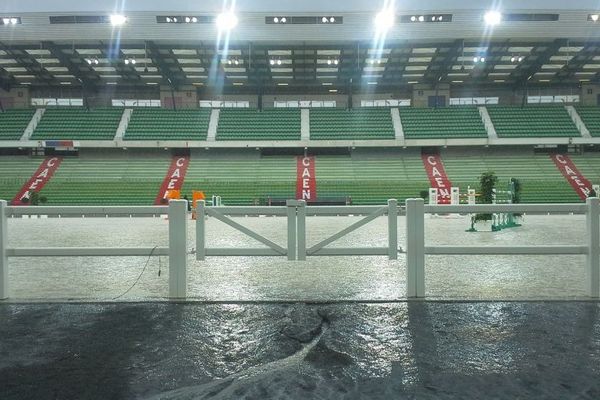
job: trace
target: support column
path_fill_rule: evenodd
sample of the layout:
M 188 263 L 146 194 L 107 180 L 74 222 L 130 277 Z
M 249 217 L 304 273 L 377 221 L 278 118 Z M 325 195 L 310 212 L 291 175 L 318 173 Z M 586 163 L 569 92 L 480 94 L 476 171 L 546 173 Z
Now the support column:
M 296 244 L 297 243 L 296 236 L 296 206 L 297 202 L 294 200 L 286 200 L 287 212 L 287 227 L 288 231 L 287 238 L 287 244 L 288 260 L 296 260 Z
M 169 298 L 174 299 L 184 299 L 186 296 L 187 274 L 187 200 L 171 200 L 169 203 L 168 218 L 169 216 Z
M 7 255 L 8 237 L 7 223 L 8 225 L 7 210 L 7 202 L 4 200 L 0 200 L 0 300 L 8 299 L 9 294 L 8 259 Z
M 205 236 L 206 229 L 205 228 L 206 221 L 205 220 L 206 211 L 205 210 L 205 202 L 206 201 L 202 200 L 197 201 L 196 216 L 196 259 L 200 261 L 204 261 L 206 257 Z
M 424 219 L 424 199 L 406 199 L 406 257 L 407 279 L 407 297 L 412 298 L 421 297 L 425 297 L 425 283 L 424 268 L 425 262 Z
M 298 250 L 297 259 L 300 261 L 306 261 L 306 201 L 302 200 L 298 200 L 297 217 L 297 236 Z
M 593 298 L 600 298 L 600 204 L 598 198 L 589 198 L 586 200 L 587 206 L 587 213 L 586 217 L 587 227 L 586 236 L 588 243 L 588 252 L 586 261 L 589 296 Z
M 398 259 L 398 225 L 397 227 L 398 219 L 398 203 L 396 199 L 389 199 L 388 202 L 388 252 L 390 260 L 394 260 Z

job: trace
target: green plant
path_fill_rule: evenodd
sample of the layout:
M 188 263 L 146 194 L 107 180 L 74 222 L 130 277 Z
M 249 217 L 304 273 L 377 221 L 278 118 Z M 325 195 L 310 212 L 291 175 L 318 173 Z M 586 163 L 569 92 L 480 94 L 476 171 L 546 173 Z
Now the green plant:
M 493 171 L 489 171 L 484 173 L 480 176 L 480 192 L 479 203 L 484 204 L 492 204 L 494 196 L 494 190 L 498 179 Z M 474 217 L 475 222 L 478 221 L 488 221 L 492 219 L 492 214 L 476 214 Z
M 419 193 L 419 197 L 425 200 L 427 200 L 429 196 L 429 191 L 427 190 L 421 190 Z

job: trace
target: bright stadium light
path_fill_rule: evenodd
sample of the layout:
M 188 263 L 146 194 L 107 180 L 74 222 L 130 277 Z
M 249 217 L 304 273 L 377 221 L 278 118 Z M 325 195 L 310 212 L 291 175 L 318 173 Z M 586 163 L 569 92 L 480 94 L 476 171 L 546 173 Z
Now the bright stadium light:
M 393 26 L 395 22 L 395 18 L 394 11 L 389 9 L 381 10 L 377 15 L 375 19 L 375 25 L 378 31 L 385 31 L 389 30 Z
M 117 26 L 125 24 L 127 21 L 127 17 L 123 15 L 117 14 L 115 14 L 110 16 L 110 21 L 113 26 Z
M 491 26 L 498 25 L 502 20 L 502 14 L 498 11 L 493 10 L 485 13 L 484 18 L 484 20 L 486 24 Z
M 238 24 L 238 20 L 237 16 L 230 11 L 224 12 L 218 15 L 216 20 L 216 24 L 219 30 L 224 31 L 229 31 L 233 29 Z

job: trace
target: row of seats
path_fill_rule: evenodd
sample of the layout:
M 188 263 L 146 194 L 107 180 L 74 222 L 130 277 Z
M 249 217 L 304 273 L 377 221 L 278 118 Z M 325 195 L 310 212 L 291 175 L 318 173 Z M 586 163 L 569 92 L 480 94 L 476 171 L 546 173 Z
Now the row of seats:
M 492 122 L 499 137 L 576 137 L 581 136 L 566 109 L 561 106 L 546 105 L 544 106 L 510 107 L 502 106 L 488 106 L 487 109 Z
M 46 109 L 33 134 L 31 139 L 38 140 L 112 140 L 114 137 L 120 122 L 123 112 L 123 108 L 106 108 L 90 109 L 71 107 L 58 107 Z
M 314 140 L 368 140 L 395 139 L 395 133 L 389 108 L 363 108 L 347 110 L 339 109 L 323 108 L 323 109 L 310 109 L 310 137 Z
M 158 108 L 140 108 L 134 110 L 132 114 L 126 131 L 124 135 L 124 140 L 206 140 L 207 133 L 210 119 L 210 109 L 190 109 L 174 110 Z
M 592 137 L 600 137 L 600 107 L 580 106 L 576 106 L 576 110 L 582 121 L 589 131 Z
M 33 140 L 113 140 L 123 114 L 123 108 L 104 108 L 88 110 L 80 107 L 55 107 L 46 109 L 32 136 Z M 361 108 L 349 110 L 324 108 L 310 110 L 310 137 L 314 140 L 363 140 L 394 139 L 395 135 L 390 108 Z M 297 109 L 276 109 L 260 111 L 252 109 L 221 109 L 216 140 L 299 140 L 301 136 L 301 111 Z M 211 111 L 207 109 L 193 109 L 173 110 L 158 108 L 137 108 L 133 110 L 125 135 L 124 140 L 206 140 Z M 487 134 L 477 107 L 449 107 L 436 109 L 400 107 L 399 111 L 405 136 L 409 139 L 448 138 L 486 138 Z M 486 106 L 499 137 L 576 137 L 581 135 L 563 106 L 544 105 L 520 107 Z M 31 109 L 19 109 L 0 112 L 0 140 L 18 140 L 23 134 L 35 111 Z M 600 136 L 600 107 L 576 107 L 579 114 L 593 136 Z
M 75 158 L 67 157 L 42 192 L 52 205 L 147 205 L 152 204 L 170 164 L 171 158 L 165 153 L 158 153 L 131 155 L 127 158 L 102 156 Z M 370 153 L 365 156 L 317 156 L 316 162 L 318 198 L 351 197 L 353 204 L 382 204 L 390 198 L 397 198 L 400 202 L 411 197 L 417 197 L 430 186 L 420 155 L 416 154 L 403 156 Z M 233 153 L 229 156 L 221 155 L 192 157 L 182 191 L 189 196 L 192 190 L 203 190 L 208 196 L 221 195 L 226 205 L 266 204 L 268 198 L 283 199 L 294 197 L 296 185 L 296 159 L 291 156 L 251 156 Z M 499 178 L 498 188 L 502 188 L 513 177 L 520 179 L 523 188 L 522 201 L 528 203 L 565 202 L 580 202 L 577 195 L 547 155 L 524 155 L 514 156 L 469 153 L 464 155 L 442 155 L 446 172 L 453 184 L 465 193 L 469 185 L 477 189 L 480 173 L 493 170 Z M 5 156 L 0 158 L 0 198 L 11 200 L 40 164 L 41 158 Z M 600 179 L 600 157 L 593 155 L 573 156 L 574 161 L 584 175 L 595 183 Z
M 418 139 L 437 138 L 441 137 L 448 138 L 486 138 L 487 134 L 477 107 L 449 107 L 447 108 L 400 108 L 400 114 L 405 137 L 411 139 Z
M 301 113 L 300 109 L 266 110 L 260 111 L 251 109 L 222 109 L 220 112 L 216 138 L 219 140 L 300 140 L 301 134 Z
M 21 138 L 30 122 L 35 112 L 35 109 L 9 109 L 3 112 L 0 112 L 0 140 L 18 140 Z

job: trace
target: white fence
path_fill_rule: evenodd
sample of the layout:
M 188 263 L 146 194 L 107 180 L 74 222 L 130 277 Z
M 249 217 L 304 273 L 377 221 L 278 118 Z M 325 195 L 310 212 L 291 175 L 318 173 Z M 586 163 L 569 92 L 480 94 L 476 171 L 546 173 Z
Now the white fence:
M 410 199 L 406 201 L 406 251 L 398 247 L 398 215 L 403 211 L 396 200 L 389 200 L 386 206 L 323 206 L 307 207 L 304 201 L 289 200 L 283 207 L 206 207 L 205 202 L 199 202 L 196 221 L 196 258 L 200 261 L 212 256 L 286 256 L 288 260 L 302 261 L 312 256 L 386 256 L 390 259 L 397 259 L 399 253 L 406 253 L 407 283 L 407 298 L 425 298 L 425 255 L 586 255 L 586 280 L 589 297 L 600 298 L 600 206 L 598 198 L 589 198 L 586 204 L 535 204 L 445 205 L 425 205 L 423 199 Z M 169 297 L 175 299 L 186 298 L 187 266 L 187 201 L 170 201 L 169 206 L 147 207 L 8 207 L 5 201 L 0 201 L 0 299 L 8 299 L 8 261 L 10 257 L 97 256 L 169 256 Z M 169 247 L 149 248 L 8 248 L 8 217 L 17 217 L 25 215 L 114 216 L 169 214 Z M 446 214 L 450 213 L 541 213 L 586 214 L 586 244 L 577 245 L 455 246 L 426 246 L 424 224 L 425 214 Z M 263 248 L 206 248 L 206 216 L 212 216 L 264 244 Z M 332 243 L 380 216 L 388 216 L 387 247 L 327 247 Z M 282 216 L 287 218 L 287 243 L 284 247 L 229 218 L 235 216 L 257 216 L 261 215 Z M 306 216 L 351 216 L 363 215 L 362 219 L 319 242 L 309 246 L 306 241 Z
M 169 297 L 175 299 L 186 298 L 187 266 L 187 200 L 170 201 L 169 206 L 135 207 L 49 207 L 45 206 L 37 207 L 7 206 L 6 201 L 0 200 L 0 300 L 8 298 L 9 290 L 9 257 L 74 257 L 95 256 L 108 257 L 113 256 L 120 257 L 143 256 L 169 256 Z M 8 248 L 8 218 L 32 215 L 65 216 L 79 217 L 86 216 L 105 216 L 128 216 L 160 215 L 167 214 L 169 219 L 169 247 L 138 247 L 134 248 L 112 247 L 64 247 L 42 248 Z

